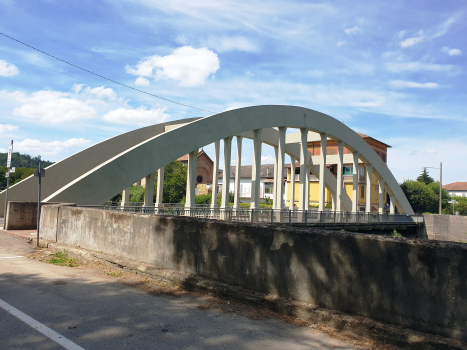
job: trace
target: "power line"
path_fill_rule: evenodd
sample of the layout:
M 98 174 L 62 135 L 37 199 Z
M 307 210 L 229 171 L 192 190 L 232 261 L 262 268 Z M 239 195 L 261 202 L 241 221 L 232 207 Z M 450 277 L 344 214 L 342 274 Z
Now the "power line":
M 215 114 L 217 112 L 214 112 L 195 107 L 178 102 L 159 96 L 144 91 L 119 82 L 106 77 L 88 70 L 81 67 L 59 58 L 41 50 L 34 47 L 12 37 L 1 32 L 0 34 L 10 39 L 30 48 L 34 50 L 42 53 L 57 60 L 67 64 L 81 70 L 99 77 L 106 80 L 125 87 L 157 98 L 176 104 L 186 107 L 209 113 Z

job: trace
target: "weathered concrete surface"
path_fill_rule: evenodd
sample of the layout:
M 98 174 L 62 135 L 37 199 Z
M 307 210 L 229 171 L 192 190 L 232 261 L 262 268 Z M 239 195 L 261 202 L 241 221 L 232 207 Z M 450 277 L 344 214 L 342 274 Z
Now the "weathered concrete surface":
M 83 208 L 60 207 L 56 231 L 56 242 L 111 254 L 189 273 L 273 295 L 305 302 L 318 307 L 342 312 L 465 341 L 467 336 L 467 247 L 462 244 L 391 238 L 317 230 L 302 230 L 188 218 L 130 214 Z M 44 216 L 41 220 L 41 231 L 45 232 L 46 218 L 53 207 L 43 209 Z
M 467 243 L 467 217 L 463 216 L 440 215 L 432 214 L 423 214 L 425 224 L 423 228 L 423 234 L 426 238 L 435 240 L 461 242 Z
M 340 332 L 365 337 L 382 343 L 396 346 L 404 349 L 423 350 L 467 350 L 467 344 L 459 341 L 416 331 L 403 327 L 392 326 L 385 323 L 375 321 L 368 318 L 353 316 L 336 311 L 317 308 L 305 303 L 266 294 L 237 286 L 208 279 L 188 273 L 179 272 L 153 265 L 98 252 L 56 243 L 47 243 L 48 249 L 53 252 L 66 251 L 70 257 L 87 262 L 98 262 L 114 268 L 119 268 L 132 274 L 136 274 L 154 281 L 163 282 L 164 286 L 180 287 L 185 290 L 205 293 L 227 299 L 232 299 L 261 308 L 325 327 L 332 327 Z
M 5 225 L 5 230 L 18 230 L 37 229 L 37 216 L 38 202 L 23 202 L 9 201 L 7 205 L 7 209 Z
M 48 241 L 53 241 L 57 242 L 57 233 L 58 225 L 57 225 L 60 215 L 60 208 L 66 206 L 70 206 L 74 207 L 77 205 L 70 203 L 62 203 L 58 204 L 51 204 L 47 206 L 47 210 L 44 210 L 44 207 L 42 207 L 41 212 L 41 216 L 40 220 L 41 222 L 40 233 L 40 237 Z
M 5 230 L 30 230 L 37 229 L 37 216 L 38 202 L 29 202 L 9 201 L 7 207 L 6 220 L 5 225 Z M 59 206 L 68 205 L 75 206 L 75 204 L 61 203 L 62 204 L 54 203 L 41 203 L 41 213 L 44 206 L 50 205 Z M 57 218 L 57 215 L 53 214 L 50 218 Z M 52 226 L 49 223 L 47 226 L 48 227 Z
M 141 278 L 116 278 L 105 274 L 103 269 L 97 269 L 87 266 L 73 268 L 44 263 L 35 259 L 27 259 L 27 255 L 35 250 L 25 241 L 4 233 L 0 230 L 0 258 L 20 255 L 24 257 L 11 259 L 0 259 L 0 299 L 47 326 L 67 339 L 87 350 L 132 349 L 212 349 L 235 350 L 249 349 L 288 350 L 307 350 L 370 349 L 380 344 L 356 346 L 354 339 L 337 340 L 330 337 L 318 327 L 312 330 L 306 327 L 298 327 L 273 317 L 254 320 L 242 315 L 222 311 L 220 303 L 213 305 L 213 299 L 191 294 L 172 295 L 168 293 L 160 293 L 164 288 L 143 282 Z M 32 327 L 0 307 L 0 319 L 1 349 L 33 349 L 52 350 L 65 349 Z M 148 293 L 143 290 L 144 284 L 154 292 Z M 69 344 L 66 349 L 78 349 Z M 253 317 L 259 314 L 247 313 Z M 453 350 L 458 348 L 445 348 Z

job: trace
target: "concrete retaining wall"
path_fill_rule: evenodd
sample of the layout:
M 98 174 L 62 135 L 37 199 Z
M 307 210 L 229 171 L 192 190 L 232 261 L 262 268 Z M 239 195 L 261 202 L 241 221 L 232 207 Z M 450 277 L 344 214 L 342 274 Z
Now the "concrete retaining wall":
M 25 202 L 9 201 L 7 205 L 7 211 L 5 219 L 5 230 L 22 230 L 37 229 L 37 214 L 38 202 Z
M 467 216 L 438 215 L 434 214 L 424 214 L 424 236 L 429 239 L 445 241 L 450 241 L 467 243 Z
M 5 230 L 32 230 L 37 229 L 37 216 L 38 202 L 31 202 L 9 201 L 7 205 L 7 210 L 5 220 Z M 75 206 L 74 204 L 70 204 L 64 203 L 60 204 L 56 203 L 44 202 L 46 203 L 41 203 L 41 213 L 44 206 L 55 205 L 70 205 Z
M 41 231 L 44 237 L 66 244 L 120 256 L 244 287 L 249 289 L 302 301 L 322 308 L 326 308 L 457 339 L 467 340 L 467 246 L 463 244 L 375 236 L 318 230 L 304 230 L 188 218 L 133 214 L 83 208 L 49 206 L 43 209 L 41 219 Z

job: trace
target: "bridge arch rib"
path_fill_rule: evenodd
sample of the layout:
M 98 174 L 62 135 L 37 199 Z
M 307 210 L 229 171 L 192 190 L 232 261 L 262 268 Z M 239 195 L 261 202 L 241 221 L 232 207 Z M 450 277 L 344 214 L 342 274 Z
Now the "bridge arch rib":
M 190 121 L 184 125 L 151 137 L 111 157 L 49 195 L 45 200 L 52 202 L 71 202 L 79 204 L 101 204 L 133 183 L 163 167 L 170 162 L 216 141 L 238 135 L 252 139 L 253 130 L 264 130 L 260 141 L 275 147 L 280 147 L 279 131 L 273 128 L 290 128 L 305 129 L 325 135 L 334 140 L 344 142 L 346 148 L 353 152 L 358 152 L 360 160 L 372 168 L 374 173 L 379 180 L 384 181 L 385 188 L 396 201 L 395 205 L 401 213 L 414 214 L 399 185 L 383 161 L 361 137 L 341 122 L 325 114 L 302 107 L 275 105 L 268 105 L 237 109 Z M 332 193 L 336 193 L 337 187 L 335 177 L 328 171 L 319 171 L 319 164 L 313 164 L 308 167 L 317 177 L 324 176 L 326 186 Z M 300 155 L 300 144 L 288 142 L 285 146 L 285 153 L 299 159 Z M 343 193 L 343 206 L 350 211 L 349 197 Z

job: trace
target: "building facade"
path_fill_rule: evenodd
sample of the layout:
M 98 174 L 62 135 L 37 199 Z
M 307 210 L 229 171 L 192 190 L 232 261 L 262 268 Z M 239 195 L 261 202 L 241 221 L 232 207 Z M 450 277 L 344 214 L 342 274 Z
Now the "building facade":
M 366 201 L 366 191 L 371 191 L 371 212 L 378 212 L 379 208 L 379 182 L 374 173 L 372 173 L 371 187 L 367 188 L 366 180 L 367 172 L 365 164 L 360 159 L 358 169 L 354 170 L 352 162 L 352 152 L 344 147 L 343 150 L 343 187 L 348 195 L 352 198 L 353 188 L 353 177 L 355 172 L 358 177 L 358 211 L 365 211 Z M 295 196 L 293 204 L 290 199 L 291 185 L 291 166 L 287 164 L 286 192 L 286 206 L 292 207 L 298 207 L 299 197 L 298 195 L 299 191 L 300 163 L 295 163 Z M 337 179 L 338 147 L 337 142 L 328 138 L 326 150 L 327 168 Z M 365 134 L 356 133 L 364 139 L 385 163 L 387 163 L 387 150 L 390 146 Z M 311 207 L 317 207 L 319 203 L 319 179 L 310 173 L 309 203 Z M 307 142 L 307 148 L 310 153 L 312 158 L 317 160 L 320 155 L 321 141 L 315 140 Z M 326 190 L 325 201 L 327 208 L 334 208 L 335 200 L 329 191 L 330 190 Z M 383 191 L 384 198 L 383 202 L 386 207 L 386 191 Z
M 467 182 L 453 182 L 455 183 L 447 184 L 442 187 L 448 191 L 450 196 L 452 196 L 467 197 Z
M 265 198 L 273 199 L 274 169 L 274 164 L 262 164 L 260 171 L 260 199 L 264 200 Z M 241 203 L 251 203 L 251 189 L 252 165 L 246 165 L 240 167 L 240 188 L 239 195 Z M 230 175 L 229 192 L 235 193 L 235 181 L 236 167 L 231 165 L 230 170 L 231 174 Z M 222 172 L 218 175 L 219 193 L 222 186 L 223 178 Z
M 207 194 L 211 192 L 210 186 L 212 183 L 214 167 L 214 163 L 210 157 L 201 149 L 198 153 L 196 165 L 196 186 L 195 193 L 198 195 L 203 195 Z M 185 165 L 188 166 L 188 154 L 176 159 Z

